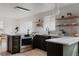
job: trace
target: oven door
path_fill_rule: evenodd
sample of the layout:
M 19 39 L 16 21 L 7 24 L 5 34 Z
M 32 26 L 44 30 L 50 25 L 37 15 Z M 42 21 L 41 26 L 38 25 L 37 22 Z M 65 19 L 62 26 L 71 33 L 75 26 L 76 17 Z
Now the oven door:
M 22 46 L 32 44 L 32 38 L 23 38 L 22 41 Z

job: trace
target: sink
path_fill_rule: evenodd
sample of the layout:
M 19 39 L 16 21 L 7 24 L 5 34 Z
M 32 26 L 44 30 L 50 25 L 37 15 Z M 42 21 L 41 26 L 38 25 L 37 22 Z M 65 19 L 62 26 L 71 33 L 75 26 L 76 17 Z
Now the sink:
M 62 38 L 59 36 L 51 36 L 51 38 Z

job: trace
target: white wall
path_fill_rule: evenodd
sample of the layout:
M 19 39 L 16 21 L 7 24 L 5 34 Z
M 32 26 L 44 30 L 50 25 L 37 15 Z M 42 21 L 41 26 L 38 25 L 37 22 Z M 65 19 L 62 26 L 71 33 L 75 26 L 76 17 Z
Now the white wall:
M 60 14 L 56 17 L 60 18 L 61 16 L 65 16 L 66 18 L 67 14 L 67 13 L 71 12 L 73 16 L 79 16 L 79 4 L 72 4 L 74 5 L 67 6 L 60 9 Z M 75 33 L 73 32 L 79 33 L 79 27 L 74 27 L 70 28 L 66 27 L 61 28 L 63 27 L 57 27 L 57 30 L 64 29 L 64 32 L 65 30 L 67 34 L 65 35 L 68 35 L 70 33 Z M 79 24 L 79 18 L 75 18 L 74 20 L 63 20 L 57 21 L 56 25 L 57 24 L 68 24 L 75 23 Z M 78 33 L 78 35 L 79 35 L 79 34 Z
M 4 22 L 2 21 L 0 21 L 0 29 L 4 29 Z
M 46 29 L 46 26 L 49 26 L 50 30 L 53 31 L 53 30 L 56 30 L 56 25 L 57 24 L 55 20 L 56 20 L 54 14 L 56 13 L 53 11 L 52 10 L 49 10 L 49 11 L 45 11 L 46 12 L 38 13 L 39 14 L 32 15 L 27 17 L 24 17 L 24 18 L 20 18 L 18 20 L 19 22 L 20 31 L 19 31 L 20 33 L 27 33 L 27 29 L 29 27 L 30 28 L 30 32 L 34 31 L 33 32 L 40 32 L 43 33 L 45 30 Z M 74 11 L 79 9 L 76 9 L 76 7 L 74 9 L 73 6 L 72 7 L 71 6 L 67 6 L 60 9 L 61 11 L 60 11 L 60 15 L 59 16 L 61 16 L 61 15 L 66 15 L 66 13 L 71 11 L 73 13 L 73 15 L 76 15 L 77 14 L 78 15 L 79 14 L 78 11 Z M 36 20 L 40 19 L 44 21 L 44 24 L 43 25 L 44 25 L 43 27 L 36 27 L 35 23 L 34 23 Z M 52 17 L 49 17 L 49 15 L 53 15 Z M 75 13 L 75 12 L 77 12 Z M 29 23 L 27 24 L 27 23 Z M 29 26 L 28 25 L 29 24 Z M 71 8 L 70 8 L 71 7 Z M 78 13 L 78 14 L 77 13 Z M 51 19 L 51 20 L 50 19 Z M 68 22 L 67 22 L 68 23 Z M 13 25 L 12 25 L 13 26 Z
M 15 30 L 14 30 L 16 26 L 16 20 L 14 19 L 8 19 L 6 20 L 5 21 L 5 33 L 7 34 L 11 34 L 15 32 Z
M 16 24 L 16 20 L 13 18 L 4 17 L 0 17 L 0 21 L 3 21 L 3 26 L 4 26 L 3 30 L 0 30 L 1 34 L 3 32 L 5 34 L 10 34 L 14 33 L 14 29 Z
M 32 26 L 35 28 L 35 32 L 36 30 L 39 34 L 40 32 L 43 33 L 44 31 L 44 34 L 47 26 L 50 28 L 48 29 L 52 31 L 55 30 L 55 16 L 53 16 L 53 12 L 54 13 L 51 9 L 50 11 L 43 12 L 36 15 L 34 15 L 35 19 L 36 20 L 40 19 L 43 20 L 44 24 L 43 22 L 43 27 L 38 27 Z
M 20 27 L 19 25 L 20 29 L 19 27 L 19 33 L 27 33 L 28 28 L 29 29 L 31 33 L 32 31 L 32 21 L 23 21 L 21 22 L 20 23 Z
M 20 30 L 19 33 L 27 33 L 27 27 L 30 28 L 30 30 L 31 32 L 37 32 L 40 33 L 40 32 L 43 33 L 45 28 L 46 29 L 46 24 L 48 24 L 50 27 L 49 28 L 52 31 L 55 30 L 55 16 L 48 17 L 49 15 L 53 15 L 51 14 L 51 11 L 42 12 L 43 12 L 35 15 L 32 15 L 33 16 L 26 17 L 19 19 L 19 27 L 20 27 Z M 36 21 L 40 19 L 43 20 L 44 24 L 43 24 L 43 27 L 36 27 L 35 21 Z M 28 22 L 29 26 L 27 25 Z M 46 20 L 48 20 L 46 21 Z M 48 18 L 48 19 L 47 18 Z M 50 20 L 51 19 L 51 20 Z
M 46 31 L 47 26 L 49 29 L 49 31 L 55 31 L 56 27 L 55 26 L 55 16 L 48 16 L 44 17 L 44 30 Z
M 18 22 L 19 29 L 19 33 L 23 34 L 27 34 L 27 29 L 31 30 L 29 32 L 30 34 L 33 30 L 32 26 L 33 27 L 32 25 L 33 19 L 32 15 L 31 17 L 26 17 L 18 19 L 17 23 Z

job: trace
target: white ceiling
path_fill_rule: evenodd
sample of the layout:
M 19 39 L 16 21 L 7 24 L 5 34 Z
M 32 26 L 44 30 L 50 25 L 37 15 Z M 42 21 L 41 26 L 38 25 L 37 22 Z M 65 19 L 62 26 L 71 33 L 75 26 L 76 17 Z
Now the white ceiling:
M 47 11 L 54 8 L 55 4 L 53 3 L 3 3 L 1 4 L 0 2 L 0 17 L 15 17 L 13 18 L 19 17 L 23 17 L 35 14 L 42 12 Z M 20 6 L 31 10 L 32 11 L 26 11 L 18 9 L 13 8 L 16 6 Z M 57 5 L 59 8 L 62 7 L 72 4 L 70 3 L 71 4 L 65 3 L 58 3 Z

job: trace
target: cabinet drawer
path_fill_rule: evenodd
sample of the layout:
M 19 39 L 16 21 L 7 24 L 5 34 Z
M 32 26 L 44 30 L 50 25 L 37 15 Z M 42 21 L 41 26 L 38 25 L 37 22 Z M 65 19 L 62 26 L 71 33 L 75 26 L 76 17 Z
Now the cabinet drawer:
M 13 39 L 20 39 L 20 36 L 13 36 Z

